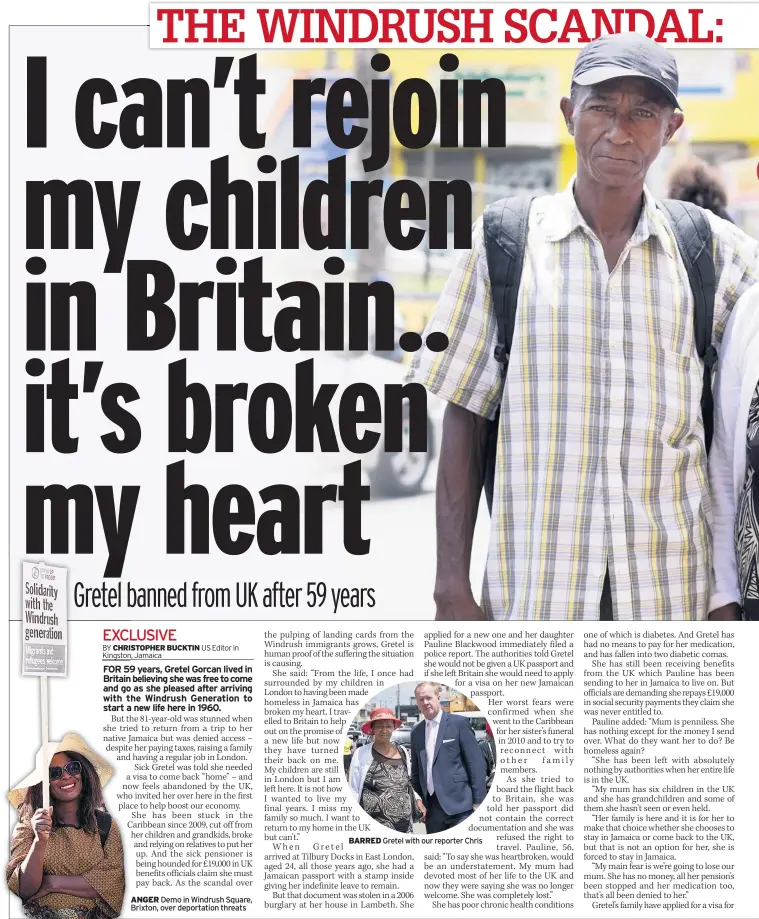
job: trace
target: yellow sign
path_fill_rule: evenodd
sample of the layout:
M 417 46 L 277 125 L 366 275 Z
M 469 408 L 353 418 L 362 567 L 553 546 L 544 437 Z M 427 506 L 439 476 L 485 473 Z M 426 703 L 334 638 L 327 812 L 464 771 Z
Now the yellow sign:
M 524 123 L 553 122 L 555 113 L 554 108 L 559 97 L 557 76 L 555 68 L 547 67 L 503 67 L 483 65 L 472 65 L 459 68 L 452 76 L 459 80 L 476 80 L 497 79 L 504 83 L 506 91 L 507 123 Z M 458 91 L 462 92 L 461 84 Z

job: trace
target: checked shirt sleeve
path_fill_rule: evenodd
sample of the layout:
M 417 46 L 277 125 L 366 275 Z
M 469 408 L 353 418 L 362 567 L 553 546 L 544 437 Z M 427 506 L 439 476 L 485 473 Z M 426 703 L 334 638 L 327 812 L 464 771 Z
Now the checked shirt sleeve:
M 446 350 L 436 353 L 423 346 L 412 361 L 406 380 L 421 383 L 431 392 L 446 401 L 452 402 L 476 414 L 493 419 L 500 403 L 503 384 L 501 369 L 494 356 L 497 339 L 496 321 L 493 311 L 481 219 L 474 225 L 472 249 L 461 254 L 447 281 L 433 314 L 422 336 L 423 340 L 432 332 L 443 332 L 450 341 Z
M 738 299 L 755 284 L 759 281 L 759 242 L 748 236 L 736 226 L 707 211 L 713 234 L 713 249 L 717 283 L 714 308 L 714 344 L 719 349 L 730 315 Z

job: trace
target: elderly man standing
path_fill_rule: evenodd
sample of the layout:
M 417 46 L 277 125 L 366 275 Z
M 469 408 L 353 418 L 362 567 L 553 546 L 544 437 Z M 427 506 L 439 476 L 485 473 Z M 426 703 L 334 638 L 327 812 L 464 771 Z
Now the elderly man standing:
M 561 99 L 561 111 L 577 152 L 577 172 L 565 192 L 534 199 L 526 219 L 523 259 L 508 372 L 504 374 L 482 219 L 474 227 L 472 249 L 459 258 L 425 333 L 445 332 L 450 344 L 440 355 L 424 349 L 415 356 L 410 376 L 447 401 L 437 489 L 438 560 L 435 593 L 438 619 L 574 619 L 665 620 L 739 617 L 735 606 L 709 611 L 711 511 L 700 400 L 704 373 L 694 335 L 694 295 L 672 225 L 643 182 L 650 166 L 684 121 L 677 97 L 679 73 L 672 54 L 643 36 L 632 33 L 599 38 L 582 49 L 575 63 L 570 96 Z M 726 221 L 704 211 L 711 233 L 715 286 L 711 343 L 717 347 L 734 302 L 759 278 L 758 244 Z M 472 538 L 482 488 L 489 427 L 499 410 L 490 540 L 481 605 L 475 601 L 469 579 Z
M 433 834 L 457 825 L 471 815 L 486 796 L 486 778 L 485 761 L 470 724 L 466 718 L 442 710 L 440 700 L 440 686 L 424 681 L 415 688 L 415 698 L 423 718 L 411 732 L 411 784 L 426 806 L 426 832 Z

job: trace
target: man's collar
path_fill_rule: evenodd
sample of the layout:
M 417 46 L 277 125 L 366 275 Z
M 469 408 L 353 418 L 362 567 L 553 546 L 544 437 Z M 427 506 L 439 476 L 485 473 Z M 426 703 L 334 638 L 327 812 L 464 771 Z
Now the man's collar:
M 573 176 L 568 185 L 563 191 L 550 197 L 548 201 L 543 216 L 542 223 L 544 238 L 550 242 L 556 242 L 567 237 L 578 228 L 582 228 L 587 233 L 595 235 L 580 212 L 574 197 L 574 183 L 577 176 Z M 675 257 L 672 240 L 667 228 L 666 221 L 648 188 L 643 186 L 644 205 L 639 220 L 631 239 L 633 245 L 641 244 L 653 234 L 658 238 L 665 252 L 671 257 Z
M 441 708 L 433 719 L 429 719 L 425 718 L 425 721 L 432 722 L 436 722 L 439 724 L 442 718 L 443 712 L 442 708 Z

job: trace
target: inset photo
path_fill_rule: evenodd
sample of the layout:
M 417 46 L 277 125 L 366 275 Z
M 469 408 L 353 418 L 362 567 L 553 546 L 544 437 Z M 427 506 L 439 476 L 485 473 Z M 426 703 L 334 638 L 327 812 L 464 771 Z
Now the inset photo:
M 454 827 L 470 817 L 485 800 L 494 779 L 497 753 L 493 731 L 484 714 L 473 701 L 458 690 L 438 682 L 424 680 L 399 683 L 379 690 L 356 714 L 343 739 L 344 769 L 351 793 L 364 812 L 383 827 L 402 833 L 434 834 Z

